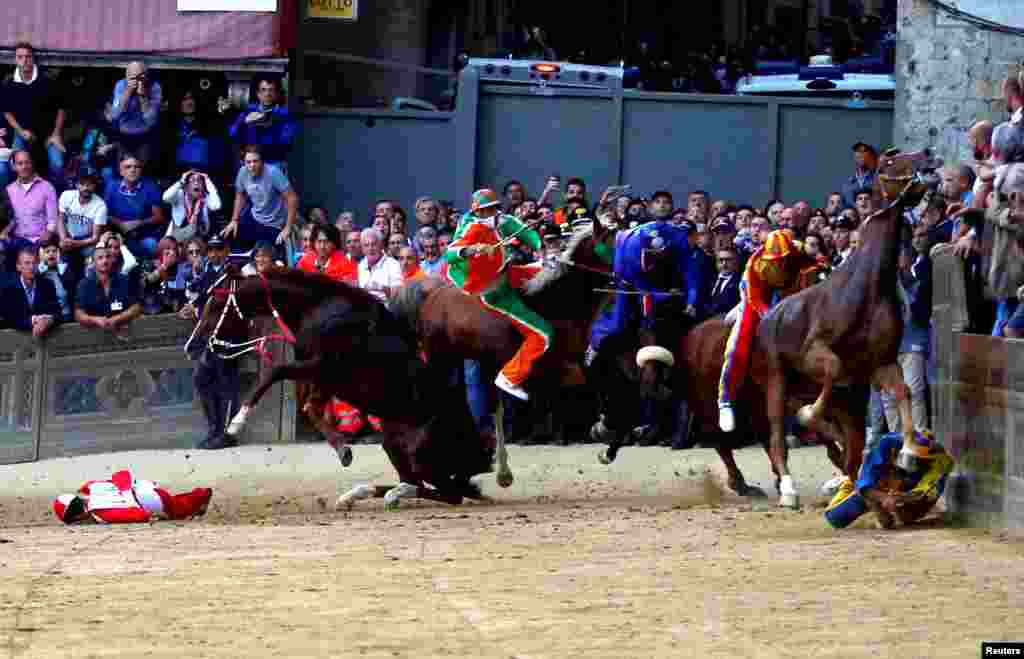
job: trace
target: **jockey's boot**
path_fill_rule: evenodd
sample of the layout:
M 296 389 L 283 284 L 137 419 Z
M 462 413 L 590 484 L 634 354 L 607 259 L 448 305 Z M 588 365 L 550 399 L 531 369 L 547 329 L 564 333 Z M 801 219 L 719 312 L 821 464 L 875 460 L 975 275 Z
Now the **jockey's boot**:
M 720 407 L 719 425 L 722 431 L 729 433 L 734 431 L 736 426 L 735 414 L 731 406 L 725 405 Z
M 530 400 L 527 392 L 519 386 L 512 384 L 503 373 L 499 372 L 498 376 L 494 382 L 497 387 L 509 394 L 524 401 Z

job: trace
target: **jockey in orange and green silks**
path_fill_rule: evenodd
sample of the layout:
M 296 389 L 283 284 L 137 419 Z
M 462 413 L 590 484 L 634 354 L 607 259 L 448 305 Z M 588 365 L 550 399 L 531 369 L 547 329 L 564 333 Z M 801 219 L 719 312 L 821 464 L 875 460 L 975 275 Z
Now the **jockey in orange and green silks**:
M 796 241 L 788 230 L 776 230 L 768 234 L 763 245 L 749 258 L 740 286 L 741 301 L 734 312 L 737 316 L 727 341 L 719 386 L 720 427 L 725 432 L 732 432 L 735 428 L 735 416 L 732 408 L 735 396 L 746 377 L 749 366 L 753 341 L 760 319 L 780 300 L 800 290 L 801 272 L 811 266 L 817 266 L 815 259 L 804 251 L 802 243 Z
M 469 294 L 479 297 L 485 307 L 509 319 L 524 338 L 523 344 L 511 360 L 502 368 L 495 381 L 497 387 L 523 400 L 528 400 L 528 395 L 522 386 L 529 376 L 534 364 L 550 347 L 553 336 L 553 329 L 550 324 L 524 304 L 517 289 L 540 271 L 540 264 L 520 266 L 508 264 L 503 240 L 514 235 L 535 250 L 541 249 L 542 245 L 539 234 L 511 216 L 500 213 L 500 201 L 493 189 L 482 189 L 473 194 L 471 212 L 463 218 L 446 252 L 448 279 L 457 287 Z

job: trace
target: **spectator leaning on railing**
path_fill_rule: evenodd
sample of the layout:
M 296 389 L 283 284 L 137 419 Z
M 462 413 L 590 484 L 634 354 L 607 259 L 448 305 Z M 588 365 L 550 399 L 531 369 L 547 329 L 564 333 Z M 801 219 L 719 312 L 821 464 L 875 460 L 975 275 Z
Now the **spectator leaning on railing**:
M 41 338 L 53 327 L 61 321 L 61 310 L 56 291 L 52 282 L 47 278 L 39 277 L 37 273 L 38 263 L 37 251 L 35 247 L 27 247 L 18 251 L 16 259 L 16 275 L 0 287 L 0 326 L 6 326 L 22 332 L 30 332 L 35 338 Z
M 104 245 L 98 245 L 94 253 L 94 272 L 80 282 L 76 294 L 75 320 L 83 326 L 105 330 L 123 338 L 128 324 L 142 314 L 142 306 L 139 299 L 137 283 L 133 283 L 128 277 L 114 270 L 115 259 L 111 249 Z
M 83 273 L 75 273 L 62 258 L 59 237 L 54 234 L 48 234 L 40 240 L 39 249 L 42 254 L 42 261 L 38 267 L 38 276 L 49 280 L 54 286 L 61 311 L 61 316 L 60 320 L 65 322 L 73 320 L 74 292 Z

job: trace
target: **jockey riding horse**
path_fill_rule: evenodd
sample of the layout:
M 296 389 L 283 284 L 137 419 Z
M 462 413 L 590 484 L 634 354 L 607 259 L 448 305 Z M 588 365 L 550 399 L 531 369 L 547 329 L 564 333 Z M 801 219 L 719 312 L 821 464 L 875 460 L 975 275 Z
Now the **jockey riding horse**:
M 535 250 L 543 248 L 538 232 L 514 217 L 500 213 L 501 202 L 493 190 L 484 188 L 473 193 L 471 211 L 464 216 L 446 253 L 448 264 L 447 277 L 456 287 L 473 296 L 478 296 L 484 307 L 497 314 L 508 318 L 524 340 L 516 354 L 502 368 L 494 382 L 497 387 L 522 400 L 528 400 L 529 396 L 523 386 L 531 374 L 535 362 L 545 354 L 551 345 L 554 330 L 547 321 L 525 305 L 517 289 L 540 271 L 537 265 L 512 265 L 508 263 L 505 244 L 515 236 Z
M 736 317 L 726 345 L 725 357 L 719 385 L 719 425 L 723 432 L 733 432 L 736 426 L 733 404 L 738 390 L 745 378 L 749 368 L 752 343 L 760 320 L 777 302 L 803 289 L 806 282 L 805 272 L 819 267 L 817 259 L 806 253 L 801 242 L 794 240 L 789 230 L 778 230 L 770 232 L 763 245 L 750 258 L 740 285 L 741 302 L 730 314 Z
M 697 321 L 701 301 L 702 265 L 689 241 L 686 230 L 667 221 L 672 207 L 670 192 L 656 192 L 652 203 L 655 220 L 617 234 L 613 266 L 616 284 L 619 292 L 615 294 L 614 306 L 595 321 L 591 334 L 591 356 L 596 355 L 608 337 L 641 331 L 654 343 L 639 350 L 635 358 L 640 369 L 652 361 L 671 368 L 682 355 L 675 354 L 680 340 Z M 658 404 L 652 401 L 647 406 L 644 422 L 651 432 L 668 431 L 672 422 L 663 415 L 674 412 L 676 405 Z M 653 397 L 663 402 L 679 387 L 672 388 Z M 657 387 L 648 390 L 657 395 Z M 658 383 L 644 382 L 650 386 Z

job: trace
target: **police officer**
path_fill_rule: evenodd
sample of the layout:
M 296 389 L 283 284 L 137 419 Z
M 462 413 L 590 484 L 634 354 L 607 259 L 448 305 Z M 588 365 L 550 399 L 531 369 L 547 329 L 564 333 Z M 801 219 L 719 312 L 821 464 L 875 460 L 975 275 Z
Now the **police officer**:
M 239 363 L 237 359 L 222 359 L 211 350 L 206 342 L 193 342 L 189 347 L 189 357 L 196 362 L 193 378 L 194 387 L 201 403 L 209 428 L 206 438 L 197 444 L 196 449 L 221 449 L 238 445 L 236 439 L 224 433 L 231 414 L 239 408 L 240 378 Z M 218 235 L 213 235 L 208 244 L 207 261 L 200 275 L 194 279 L 190 286 L 189 297 L 192 301 L 182 309 L 182 314 L 198 320 L 206 304 L 208 290 L 223 273 L 228 252 L 228 244 Z

